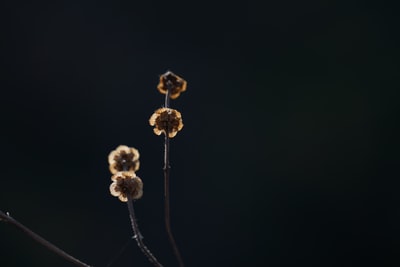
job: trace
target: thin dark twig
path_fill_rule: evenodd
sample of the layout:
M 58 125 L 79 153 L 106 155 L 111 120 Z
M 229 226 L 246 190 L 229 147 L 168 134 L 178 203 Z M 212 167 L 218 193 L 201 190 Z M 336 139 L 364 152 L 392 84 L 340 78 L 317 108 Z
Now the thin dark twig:
M 143 253 L 154 266 L 158 267 L 162 267 L 162 266 L 155 257 L 145 245 L 143 241 L 143 237 L 140 232 L 137 224 L 133 206 L 132 199 L 128 194 L 128 199 L 127 203 L 130 216 L 131 223 L 134 234 L 134 238 L 135 238 L 139 247 Z
M 25 233 L 33 239 L 44 246 L 51 251 L 57 254 L 63 258 L 73 263 L 78 266 L 85 267 L 90 267 L 90 265 L 88 265 L 73 257 L 51 243 L 32 231 L 28 228 L 13 218 L 7 213 L 7 214 L 1 211 L 0 212 L 0 221 L 3 221 L 7 223 L 10 223 Z
M 164 181 L 165 215 L 165 222 L 167 234 L 175 255 L 178 261 L 180 267 L 184 267 L 183 260 L 179 250 L 172 233 L 170 219 L 170 200 L 169 193 L 170 167 L 169 160 L 170 142 L 168 134 L 170 132 L 167 125 L 167 130 L 165 134 L 165 138 L 164 161 Z M 169 108 L 169 104 L 171 84 L 170 82 L 167 82 L 167 91 L 165 99 L 165 108 Z

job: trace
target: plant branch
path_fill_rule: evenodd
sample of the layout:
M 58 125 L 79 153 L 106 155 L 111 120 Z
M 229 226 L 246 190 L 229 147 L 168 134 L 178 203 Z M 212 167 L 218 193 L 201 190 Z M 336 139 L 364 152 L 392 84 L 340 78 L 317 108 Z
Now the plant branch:
M 132 199 L 128 194 L 128 199 L 127 203 L 130 216 L 131 223 L 134 234 L 134 238 L 135 238 L 139 247 L 143 253 L 154 266 L 158 267 L 162 267 L 162 266 L 155 257 L 145 245 L 143 241 L 143 237 L 140 232 L 137 224 L 133 206 Z
M 0 212 L 0 220 L 13 225 L 36 241 L 44 246 L 51 251 L 55 253 L 65 259 L 73 263 L 78 266 L 85 267 L 90 267 L 90 265 L 88 265 L 82 262 L 70 255 L 65 252 L 51 243 L 32 231 L 28 228 L 13 218 L 7 213 L 7 214 L 1 211 Z
M 170 206 L 169 187 L 170 173 L 169 154 L 170 150 L 169 129 L 166 130 L 165 137 L 164 162 L 164 195 L 165 201 L 164 199 L 165 205 L 165 221 L 166 229 L 169 240 L 174 252 L 175 256 L 177 259 L 180 267 L 184 267 L 184 263 L 172 233 L 170 219 Z M 165 108 L 169 108 L 170 90 L 171 85 L 170 82 L 167 82 L 167 91 L 165 99 Z

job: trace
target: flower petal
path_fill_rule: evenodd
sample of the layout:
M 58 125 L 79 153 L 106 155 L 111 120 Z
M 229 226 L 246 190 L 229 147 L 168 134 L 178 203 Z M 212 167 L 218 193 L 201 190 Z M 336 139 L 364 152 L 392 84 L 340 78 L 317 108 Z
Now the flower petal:
M 163 131 L 158 129 L 159 128 L 154 128 L 153 131 L 156 135 L 160 135 L 164 132 Z
M 113 152 L 112 150 L 108 156 L 108 162 L 109 164 L 113 164 L 115 161 L 115 156 L 116 156 L 118 152 L 115 150 L 113 150 Z
M 128 200 L 126 196 L 127 195 L 120 194 L 118 197 L 120 201 L 125 202 L 129 201 Z
M 114 182 L 109 186 L 111 187 L 109 187 L 111 195 L 116 196 L 116 197 L 120 195 L 122 193 L 116 190 L 117 186 L 117 184 L 118 183 Z
M 114 163 L 109 165 L 109 169 L 112 174 L 114 174 L 118 172 L 118 168 L 117 170 L 116 165 L 117 165 L 114 161 Z

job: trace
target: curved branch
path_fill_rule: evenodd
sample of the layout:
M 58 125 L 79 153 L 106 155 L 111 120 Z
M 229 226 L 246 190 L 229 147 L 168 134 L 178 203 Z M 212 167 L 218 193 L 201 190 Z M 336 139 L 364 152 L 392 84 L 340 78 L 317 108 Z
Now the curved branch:
M 162 267 L 162 266 L 155 257 L 146 246 L 143 241 L 143 237 L 140 232 L 137 224 L 133 206 L 132 200 L 130 196 L 128 194 L 128 201 L 127 201 L 130 218 L 135 240 L 136 240 L 139 247 L 143 253 L 154 266 L 158 267 Z
M 181 255 L 177 245 L 174 238 L 171 228 L 170 215 L 170 198 L 169 194 L 170 170 L 169 158 L 170 152 L 170 139 L 168 135 L 168 128 L 165 134 L 164 151 L 164 168 L 163 166 L 164 174 L 164 194 L 165 224 L 168 238 L 173 249 L 174 254 L 178 262 L 180 267 L 184 267 L 184 263 Z M 172 85 L 169 83 L 167 83 L 167 92 L 165 98 L 165 107 L 169 109 L 169 103 L 171 87 Z
M 83 267 L 91 267 L 91 266 L 84 263 L 70 255 L 65 252 L 34 232 L 13 218 L 7 213 L 5 213 L 0 210 L 0 220 L 13 225 L 36 241 L 44 246 L 51 251 L 55 253 L 65 259 L 73 263 L 78 266 Z

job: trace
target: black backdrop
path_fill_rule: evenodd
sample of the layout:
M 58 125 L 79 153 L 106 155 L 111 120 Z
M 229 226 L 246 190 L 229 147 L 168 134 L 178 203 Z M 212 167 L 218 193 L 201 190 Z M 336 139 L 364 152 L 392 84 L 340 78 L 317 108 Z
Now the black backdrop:
M 107 164 L 107 154 L 120 144 L 137 147 L 141 153 L 141 167 L 138 173 L 144 182 L 144 197 L 135 204 L 138 222 L 147 245 L 165 266 L 176 266 L 163 226 L 163 138 L 153 135 L 148 119 L 154 110 L 162 106 L 164 97 L 155 90 L 159 75 L 169 69 L 188 80 L 188 90 L 170 104 L 182 112 L 185 127 L 171 142 L 172 227 L 187 266 L 360 266 L 368 263 L 378 266 L 398 266 L 399 228 L 400 218 L 398 188 L 399 156 L 395 130 L 399 114 L 397 77 L 399 72 L 396 9 L 383 2 L 372 4 L 349 1 L 342 4 L 325 1 L 288 1 L 276 3 L 220 3 L 194 2 L 180 3 L 145 1 L 137 3 L 86 1 L 54 1 L 50 3 L 19 3 L 3 5 L 1 9 L 1 63 L 0 134 L 1 162 L 0 208 L 79 259 L 95 266 L 106 266 L 131 235 L 127 207 L 109 194 L 110 175 Z M 0 266 L 72 266 L 8 225 L 0 223 Z M 124 254 L 112 266 L 151 266 L 132 241 Z

